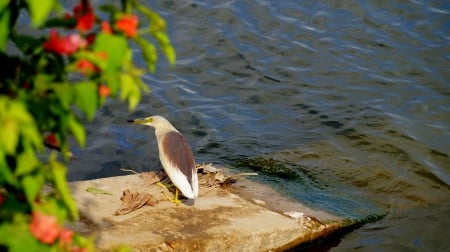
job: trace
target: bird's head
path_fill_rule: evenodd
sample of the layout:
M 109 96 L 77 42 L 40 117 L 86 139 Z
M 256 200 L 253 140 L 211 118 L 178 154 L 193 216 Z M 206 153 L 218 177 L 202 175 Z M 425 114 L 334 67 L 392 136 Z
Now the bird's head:
M 145 125 L 153 127 L 158 130 L 166 131 L 171 130 L 176 130 L 173 126 L 167 119 L 163 117 L 158 115 L 148 117 L 144 118 L 140 118 L 129 120 L 127 121 L 132 123 L 137 124 Z
M 140 124 L 144 125 L 153 126 L 153 124 L 154 120 L 152 116 L 144 118 L 142 118 L 133 119 L 126 121 L 128 122 L 136 124 Z

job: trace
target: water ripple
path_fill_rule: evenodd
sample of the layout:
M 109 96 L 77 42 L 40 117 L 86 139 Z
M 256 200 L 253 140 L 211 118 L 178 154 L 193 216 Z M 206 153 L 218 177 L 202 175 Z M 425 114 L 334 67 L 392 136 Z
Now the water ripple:
M 287 173 L 298 174 L 297 180 L 284 180 L 278 176 L 262 175 L 260 179 L 308 204 L 341 214 L 352 213 L 364 215 L 382 208 L 393 213 L 377 228 L 354 234 L 357 238 L 346 240 L 353 246 L 368 247 L 359 241 L 390 247 L 391 237 L 417 226 L 415 218 L 419 218 L 420 228 L 430 228 L 432 224 L 427 222 L 426 212 L 412 213 L 414 209 L 436 206 L 436 211 L 428 209 L 433 216 L 445 216 L 440 204 L 449 200 L 450 127 L 449 56 L 450 45 L 449 22 L 450 6 L 444 1 L 257 1 L 157 1 L 153 7 L 167 19 L 170 34 L 177 51 L 178 65 L 173 69 L 163 62 L 157 67 L 157 74 L 145 74 L 142 80 L 152 88 L 152 93 L 144 96 L 136 111 L 130 114 L 121 103 L 111 101 L 88 128 L 88 146 L 86 150 L 76 150 L 76 154 L 84 157 L 74 160 L 69 176 L 75 179 L 117 175 L 117 166 L 124 164 L 140 170 L 159 169 L 155 138 L 151 129 L 127 126 L 126 119 L 154 114 L 166 115 L 191 143 L 197 160 L 231 166 L 243 160 L 265 158 L 285 165 Z M 415 234 L 394 240 L 400 246 L 409 247 Z M 444 240 L 445 228 L 432 231 Z M 436 247 L 428 246 L 422 250 L 439 251 Z M 138 61 L 139 66 L 144 67 L 144 62 Z

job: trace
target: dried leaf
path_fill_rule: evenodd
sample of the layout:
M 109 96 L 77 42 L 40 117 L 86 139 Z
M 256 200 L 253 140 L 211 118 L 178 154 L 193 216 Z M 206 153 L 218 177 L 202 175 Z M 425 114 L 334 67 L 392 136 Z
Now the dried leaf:
M 149 172 L 144 172 L 141 174 L 141 178 L 145 181 L 146 184 L 154 184 L 163 180 L 161 179 L 168 176 L 163 172 L 161 171 L 154 172 L 156 171 L 153 171 Z
M 122 215 L 127 214 L 140 208 L 144 206 L 144 205 L 155 206 L 155 202 L 151 199 L 154 198 L 149 193 L 131 192 L 127 189 L 127 190 L 123 191 L 123 195 L 121 198 L 122 203 L 121 207 L 117 210 L 116 209 L 115 215 Z

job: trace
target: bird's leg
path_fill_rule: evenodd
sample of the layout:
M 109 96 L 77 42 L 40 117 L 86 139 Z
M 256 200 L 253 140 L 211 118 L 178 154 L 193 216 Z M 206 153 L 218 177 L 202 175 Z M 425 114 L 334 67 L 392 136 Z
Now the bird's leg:
M 178 199 L 178 196 L 179 192 L 178 188 L 175 187 L 175 196 L 173 200 L 171 201 L 174 203 L 178 206 L 181 202 L 182 201 Z
M 172 188 L 175 188 L 175 194 L 174 198 L 171 198 L 168 196 L 163 192 L 162 193 L 168 201 L 169 201 L 176 204 L 178 206 L 181 202 L 182 201 L 178 199 L 178 188 L 173 185 L 163 184 L 165 183 L 159 182 L 157 184 L 162 187 L 167 188 L 170 192 Z

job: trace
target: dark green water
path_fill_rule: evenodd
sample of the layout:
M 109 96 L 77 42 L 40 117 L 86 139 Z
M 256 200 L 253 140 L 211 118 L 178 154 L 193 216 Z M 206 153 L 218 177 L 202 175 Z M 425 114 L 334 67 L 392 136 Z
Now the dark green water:
M 155 75 L 146 75 L 144 80 L 152 89 L 152 93 L 145 96 L 135 113 L 128 112 L 124 104 L 111 101 L 88 127 L 88 145 L 84 150 L 74 150 L 76 157 L 70 164 L 69 179 L 76 180 L 121 175 L 120 167 L 126 166 L 138 171 L 160 169 L 153 129 L 125 124 L 127 119 L 155 114 L 164 115 L 187 137 L 195 153 L 197 162 L 211 162 L 238 170 L 256 170 L 261 174 L 257 179 L 312 207 L 326 210 L 342 216 L 359 218 L 372 214 L 387 213 L 382 220 L 368 224 L 344 236 L 331 251 L 450 251 L 448 232 L 450 219 L 450 3 L 442 1 L 159 1 L 151 5 L 167 19 L 171 35 L 178 52 L 177 66 L 171 69 L 163 62 Z

